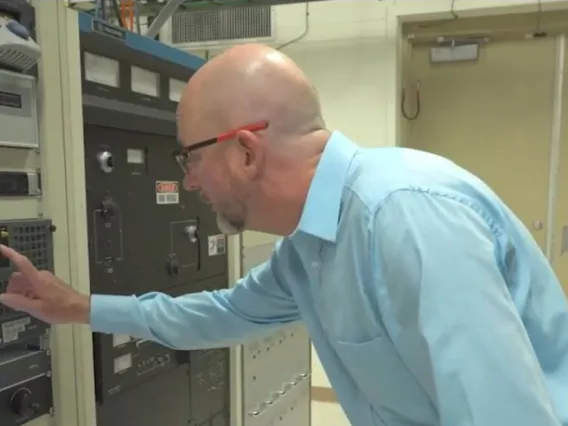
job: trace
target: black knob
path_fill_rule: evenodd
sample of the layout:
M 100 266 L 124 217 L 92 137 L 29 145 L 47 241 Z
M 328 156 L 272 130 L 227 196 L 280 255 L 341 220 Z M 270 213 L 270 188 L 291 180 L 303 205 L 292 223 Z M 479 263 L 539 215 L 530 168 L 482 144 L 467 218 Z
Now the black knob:
M 37 412 L 38 408 L 39 408 L 38 404 L 33 401 L 33 397 L 32 393 L 29 389 L 25 388 L 21 388 L 16 391 L 12 396 L 10 400 L 10 407 L 13 412 L 17 415 L 23 417 L 32 415 Z

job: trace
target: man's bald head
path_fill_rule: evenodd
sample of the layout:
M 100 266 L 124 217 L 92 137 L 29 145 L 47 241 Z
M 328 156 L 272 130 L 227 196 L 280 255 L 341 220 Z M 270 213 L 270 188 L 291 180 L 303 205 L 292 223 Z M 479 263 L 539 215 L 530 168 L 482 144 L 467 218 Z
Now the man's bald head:
M 255 44 L 248 44 L 231 48 L 207 63 L 191 78 L 181 98 L 179 109 L 180 130 L 207 126 L 209 134 L 192 137 L 190 143 L 200 138 L 209 137 L 217 133 L 262 120 L 267 120 L 270 124 L 270 132 L 277 134 L 303 134 L 324 127 L 319 100 L 316 91 L 299 67 L 284 54 L 267 46 Z M 195 126 L 195 121 L 201 126 Z
M 282 53 L 266 46 L 251 44 L 232 48 L 207 63 L 192 76 L 182 95 L 178 109 L 178 134 L 181 144 L 188 148 L 185 163 L 186 173 L 183 187 L 192 190 L 199 190 L 217 213 L 219 228 L 226 233 L 249 229 L 284 235 L 297 221 L 314 171 L 329 134 L 324 128 L 320 105 L 316 91 L 298 66 Z M 232 137 L 220 144 L 205 147 L 197 144 L 233 130 Z M 268 126 L 253 130 L 244 127 L 266 122 Z

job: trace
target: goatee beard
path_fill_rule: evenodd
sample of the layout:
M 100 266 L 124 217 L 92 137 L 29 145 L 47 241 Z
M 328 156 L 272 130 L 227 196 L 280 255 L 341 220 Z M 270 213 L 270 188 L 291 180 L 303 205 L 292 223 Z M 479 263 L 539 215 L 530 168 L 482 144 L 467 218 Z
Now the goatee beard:
M 235 226 L 229 222 L 227 218 L 223 215 L 219 214 L 217 214 L 217 224 L 220 231 L 221 232 L 226 235 L 235 235 L 240 234 L 243 230 L 243 229 Z

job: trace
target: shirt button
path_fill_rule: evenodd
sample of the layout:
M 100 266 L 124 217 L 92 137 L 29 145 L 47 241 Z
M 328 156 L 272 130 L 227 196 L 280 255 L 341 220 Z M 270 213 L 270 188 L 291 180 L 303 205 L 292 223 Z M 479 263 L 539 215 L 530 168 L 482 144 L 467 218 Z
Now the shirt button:
M 319 268 L 320 264 L 319 262 L 313 261 L 312 263 L 312 267 L 316 269 Z

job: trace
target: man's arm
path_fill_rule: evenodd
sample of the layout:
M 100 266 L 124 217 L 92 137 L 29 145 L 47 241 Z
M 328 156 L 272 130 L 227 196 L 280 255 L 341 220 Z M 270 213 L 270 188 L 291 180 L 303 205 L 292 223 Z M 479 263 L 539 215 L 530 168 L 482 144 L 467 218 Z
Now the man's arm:
M 218 347 L 239 343 L 250 335 L 263 329 L 299 321 L 301 315 L 285 281 L 286 271 L 282 265 L 286 264 L 287 249 L 279 242 L 270 260 L 252 270 L 231 289 L 209 292 L 204 292 L 175 297 L 155 292 L 136 297 L 128 296 L 91 295 L 90 322 L 92 330 L 98 332 L 129 335 L 134 337 L 148 339 L 169 347 L 186 350 Z
M 376 215 L 374 256 L 379 262 L 379 273 L 386 288 L 386 299 L 379 302 L 391 315 L 384 315 L 384 321 L 402 359 L 437 406 L 442 426 L 560 426 L 547 391 L 541 369 L 497 263 L 496 229 L 492 230 L 480 215 L 470 207 L 447 197 L 411 191 L 402 191 L 392 195 Z

